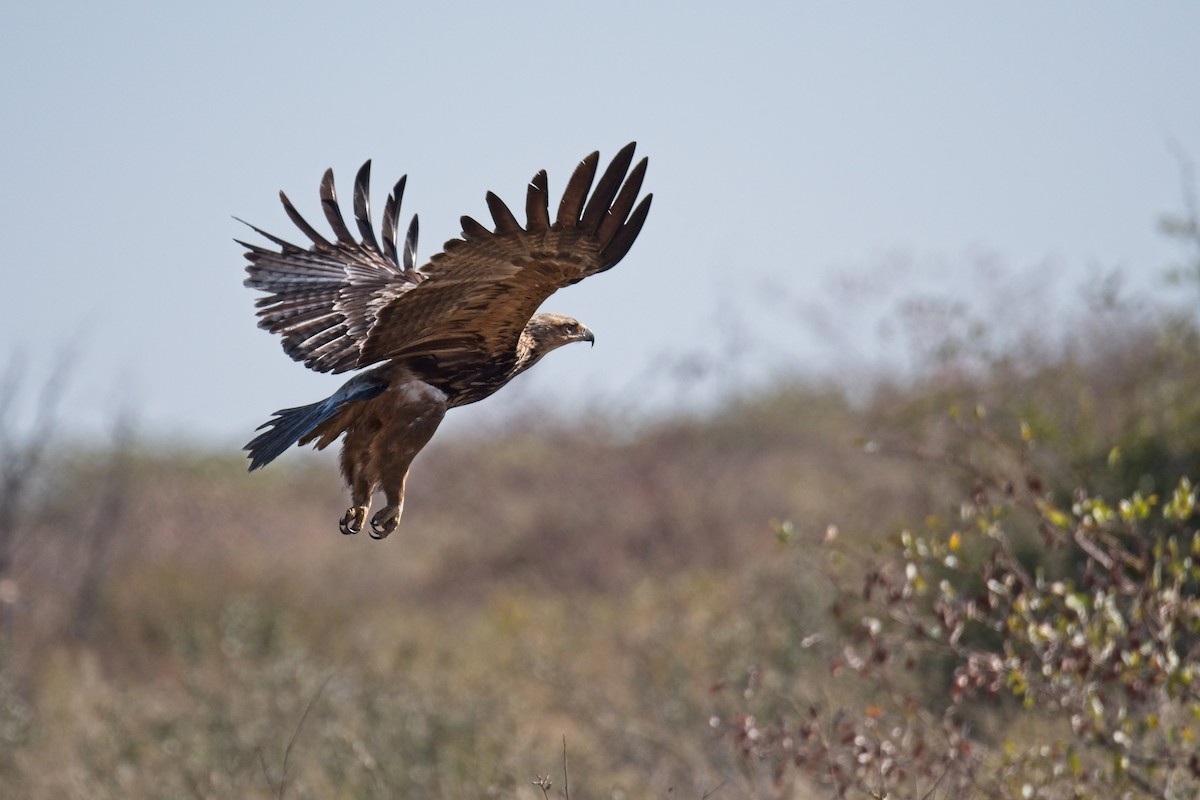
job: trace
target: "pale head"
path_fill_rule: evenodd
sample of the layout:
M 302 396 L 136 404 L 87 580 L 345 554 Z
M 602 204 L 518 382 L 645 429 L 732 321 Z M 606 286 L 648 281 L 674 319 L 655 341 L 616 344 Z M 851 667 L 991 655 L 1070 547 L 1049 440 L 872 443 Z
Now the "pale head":
M 533 316 L 526 325 L 521 337 L 523 345 L 528 348 L 530 364 L 554 349 L 573 342 L 584 341 L 594 344 L 594 336 L 590 330 L 576 319 L 565 315 L 554 313 L 540 313 Z

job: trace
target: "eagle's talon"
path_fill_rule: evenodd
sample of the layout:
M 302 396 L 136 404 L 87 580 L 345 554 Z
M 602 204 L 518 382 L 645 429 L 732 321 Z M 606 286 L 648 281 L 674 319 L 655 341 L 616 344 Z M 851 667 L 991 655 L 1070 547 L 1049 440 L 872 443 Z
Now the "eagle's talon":
M 384 539 L 398 527 L 399 515 L 399 510 L 395 507 L 388 506 L 382 509 L 373 516 L 371 520 L 371 529 L 370 534 L 373 539 Z
M 366 508 L 361 506 L 349 508 L 339 523 L 339 527 L 342 534 L 347 535 L 352 535 L 360 533 L 363 529 L 365 524 Z

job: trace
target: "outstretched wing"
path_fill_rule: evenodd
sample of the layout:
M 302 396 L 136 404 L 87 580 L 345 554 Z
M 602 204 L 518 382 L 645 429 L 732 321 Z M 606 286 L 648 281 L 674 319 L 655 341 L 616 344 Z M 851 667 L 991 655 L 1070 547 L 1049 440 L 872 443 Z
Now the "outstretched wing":
M 248 276 L 244 285 L 269 293 L 256 301 L 260 327 L 282 335 L 285 353 L 317 371 L 338 373 L 361 365 L 361 349 L 381 307 L 417 287 L 425 279 L 414 267 L 418 222 L 414 215 L 401 252 L 397 250 L 396 233 L 406 178 L 400 178 L 386 202 L 381 236 L 377 238 L 370 218 L 369 201 L 370 160 L 357 173 L 354 189 L 354 215 L 362 241 L 356 241 L 346 225 L 337 201 L 332 170 L 326 171 L 320 190 L 323 211 L 334 233 L 334 241 L 327 240 L 302 217 L 282 191 L 279 196 L 290 219 L 312 243 L 308 248 L 300 247 L 254 226 L 248 226 L 280 248 L 276 250 L 245 242 Z
M 645 221 L 653 195 L 637 201 L 647 165 L 645 158 L 631 168 L 635 142 L 621 148 L 592 191 L 599 158 L 597 151 L 583 159 L 568 182 L 554 220 L 550 219 L 546 171 L 536 174 L 527 188 L 525 227 L 496 195 L 489 192 L 486 199 L 496 227 L 493 231 L 469 217 L 462 217 L 462 238 L 452 240 L 419 271 L 412 268 L 418 222 L 414 216 L 402 257 L 398 259 L 394 234 L 405 181 L 402 177 L 385 208 L 382 243 L 376 239 L 368 213 L 369 160 L 355 181 L 355 217 L 362 241 L 354 241 L 338 206 L 331 171 L 327 171 L 321 186 L 322 207 L 336 238 L 331 243 L 308 224 L 281 192 L 285 211 L 313 244 L 306 250 L 250 226 L 279 247 L 279 251 L 241 242 L 248 250 L 247 285 L 270 293 L 258 301 L 260 326 L 283 335 L 285 352 L 315 370 L 339 372 L 394 358 L 430 357 L 447 366 L 462 358 L 474 364 L 512 352 L 526 323 L 545 299 L 557 289 L 614 266 L 628 252 Z
M 487 193 L 487 202 L 495 226 L 493 231 L 470 217 L 462 217 L 462 238 L 449 241 L 420 271 L 428 278 L 417 289 L 391 299 L 377 311 L 376 325 L 369 331 L 362 352 L 363 364 L 393 358 L 432 356 L 447 367 L 461 357 L 473 362 L 511 352 L 527 322 L 546 298 L 556 290 L 614 266 L 626 255 L 643 226 L 653 197 L 649 193 L 636 205 L 648 162 L 644 158 L 630 169 L 636 144 L 632 142 L 619 151 L 592 190 L 600 153 L 593 152 L 581 161 L 568 182 L 553 221 L 550 216 L 546 171 L 539 171 L 527 186 L 525 226 L 495 194 Z

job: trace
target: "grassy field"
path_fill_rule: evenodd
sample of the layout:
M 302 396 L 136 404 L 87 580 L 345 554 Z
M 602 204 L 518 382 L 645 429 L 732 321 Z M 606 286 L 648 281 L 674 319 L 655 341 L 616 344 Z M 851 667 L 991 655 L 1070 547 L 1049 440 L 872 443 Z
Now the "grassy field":
M 95 519 L 109 479 L 107 453 L 71 462 L 22 546 L 21 594 L 12 620 L 6 776 L 29 797 L 276 796 L 289 740 L 288 797 L 541 796 L 531 781 L 550 772 L 561 788 L 561 745 L 565 735 L 575 796 L 700 795 L 724 783 L 751 780 L 710 718 L 723 712 L 715 683 L 741 680 L 757 659 L 795 646 L 793 624 L 824 631 L 826 600 L 800 555 L 777 544 L 772 524 L 784 518 L 820 530 L 845 514 L 856 482 L 867 478 L 898 501 L 906 491 L 904 470 L 856 453 L 854 420 L 834 396 L 779 396 L 729 409 L 711 420 L 655 425 L 628 443 L 601 430 L 536 432 L 531 424 L 486 441 L 461 437 L 432 447 L 413 477 L 403 529 L 384 543 L 339 535 L 335 522 L 345 502 L 330 458 L 296 458 L 248 478 L 237 455 L 123 456 L 124 496 L 116 519 Z M 94 621 L 84 636 L 74 635 L 87 529 L 109 527 Z
M 994 429 L 1018 439 L 1021 421 L 1037 434 L 1044 470 L 1057 483 L 1154 489 L 1164 475 L 1200 474 L 1200 348 L 1191 322 L 1128 317 L 1118 330 L 1100 320 L 1056 353 L 1007 351 L 970 370 L 941 359 L 910 384 L 878 384 L 856 403 L 833 389 L 785 383 L 696 418 L 643 423 L 632 436 L 615 418 L 545 425 L 534 411 L 500 431 L 438 439 L 417 462 L 401 529 L 385 542 L 339 535 L 335 522 L 346 506 L 332 457 L 296 455 L 249 477 L 238 453 L 158 453 L 151 447 L 50 454 L 13 529 L 13 562 L 3 584 L 3 660 L 0 672 L 0 784 L 8 798 L 367 798 L 564 797 L 580 798 L 833 797 L 828 783 L 747 754 L 731 731 L 752 713 L 781 719 L 817 707 L 873 710 L 877 686 L 830 677 L 851 631 L 838 606 L 888 554 L 900 531 L 955 512 L 969 486 L 958 471 L 913 456 L 925 448 L 955 451 L 954 412 L 985 407 Z M 979 747 L 1031 739 L 1041 723 L 986 703 L 975 711 Z M 924 677 L 931 710 L 947 678 L 932 672 Z M 1106 467 L 1114 445 L 1125 449 L 1118 468 Z

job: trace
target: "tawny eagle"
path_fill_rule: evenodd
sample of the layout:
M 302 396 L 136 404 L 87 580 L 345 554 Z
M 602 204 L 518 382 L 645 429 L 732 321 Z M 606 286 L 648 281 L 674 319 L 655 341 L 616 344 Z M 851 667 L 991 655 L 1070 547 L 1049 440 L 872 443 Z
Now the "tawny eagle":
M 256 301 L 260 327 L 282 336 L 285 353 L 316 371 L 337 373 L 378 365 L 350 379 L 330 397 L 307 406 L 278 410 L 249 444 L 250 471 L 266 465 L 294 444 L 314 443 L 321 450 L 344 434 L 340 463 L 353 503 L 339 522 L 343 534 L 363 531 L 373 495 L 382 490 L 387 504 L 371 518 L 371 536 L 381 539 L 396 529 L 403 508 L 408 471 L 416 454 L 428 443 L 448 409 L 486 398 L 557 347 L 576 341 L 595 341 L 586 326 L 566 315 L 535 312 L 554 291 L 614 266 L 626 255 L 646 220 L 652 194 L 637 202 L 647 165 L 644 158 L 631 168 L 635 144 L 621 148 L 592 190 L 600 155 L 595 151 L 581 161 L 568 181 L 554 218 L 550 217 L 546 171 L 539 171 L 527 185 L 525 226 L 493 192 L 485 195 L 495 229 L 463 216 L 461 238 L 451 240 L 422 267 L 416 268 L 417 219 L 414 215 L 401 248 L 396 238 L 406 177 L 402 177 L 386 200 L 381 233 L 377 236 L 369 214 L 370 160 L 357 172 L 352 209 L 361 241 L 350 232 L 338 203 L 331 169 L 320 185 L 321 207 L 335 237 L 328 239 L 307 222 L 281 191 L 280 197 L 288 217 L 312 243 L 303 248 L 250 225 L 275 247 L 237 242 L 247 248 L 246 286 L 268 293 Z

